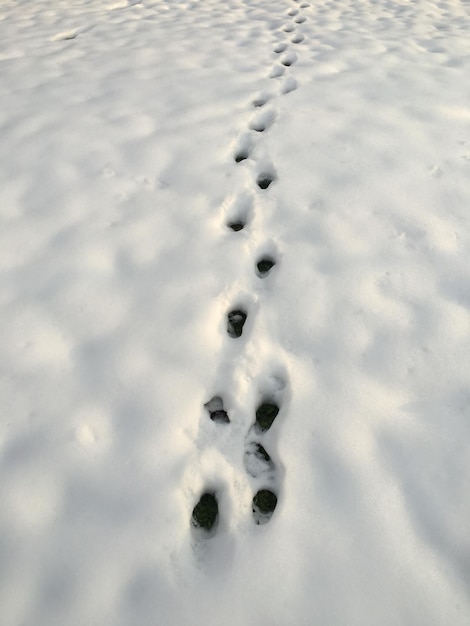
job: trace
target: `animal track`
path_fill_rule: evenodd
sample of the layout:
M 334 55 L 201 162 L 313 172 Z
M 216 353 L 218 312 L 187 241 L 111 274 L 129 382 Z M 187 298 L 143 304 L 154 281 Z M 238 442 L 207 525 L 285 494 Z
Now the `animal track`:
M 248 193 L 242 193 L 228 201 L 228 216 L 226 222 L 226 226 L 233 231 L 239 231 L 243 229 L 249 220 L 252 209 L 252 196 Z
M 234 154 L 234 159 L 236 163 L 241 162 L 249 157 L 251 151 L 252 145 L 251 137 L 248 133 L 244 133 L 239 137 Z
M 301 43 L 304 40 L 304 36 L 301 34 L 296 34 L 291 40 L 292 43 L 297 44 Z
M 250 124 L 250 129 L 259 132 L 263 132 L 271 126 L 275 119 L 275 115 L 273 111 L 263 111 L 255 116 L 252 120 Z
M 227 413 L 223 407 L 223 399 L 219 396 L 214 396 L 210 401 L 204 404 L 204 408 L 209 412 L 209 416 L 211 420 L 217 423 L 231 423 Z
M 283 75 L 285 70 L 285 68 L 281 66 L 277 65 L 275 65 L 272 70 L 270 74 L 270 78 L 277 78 Z
M 287 14 L 289 16 L 294 16 L 298 14 L 298 9 L 293 8 L 289 10 L 288 9 Z
M 297 58 L 296 54 L 292 52 L 288 52 L 281 58 L 281 62 L 283 65 L 287 67 L 292 65 L 296 62 Z
M 295 28 L 294 25 L 288 24 L 283 28 L 284 32 L 288 33 L 293 32 Z
M 279 54 L 285 51 L 287 48 L 288 47 L 286 43 L 278 43 L 274 49 L 275 54 L 276 53 Z
M 258 408 L 256 412 L 256 416 L 255 427 L 257 431 L 261 432 L 265 432 L 270 429 L 279 412 L 279 406 L 272 401 L 262 403 Z
M 237 309 L 229 312 L 227 316 L 227 333 L 230 337 L 235 338 L 239 338 L 242 334 L 244 325 L 247 318 L 247 314 L 245 311 Z
M 276 263 L 272 257 L 268 256 L 264 256 L 256 263 L 257 273 L 260 278 L 264 278 L 268 275 L 272 268 Z
M 275 175 L 269 172 L 264 172 L 259 174 L 256 181 L 259 188 L 263 190 L 266 190 L 276 178 Z
M 252 103 L 255 108 L 260 108 L 264 106 L 269 100 L 269 96 L 266 94 L 260 94 L 254 99 Z
M 206 492 L 201 497 L 199 501 L 194 508 L 192 514 L 192 524 L 194 528 L 198 528 L 204 530 L 210 536 L 211 531 L 215 531 L 218 523 L 218 502 L 214 493 Z
M 305 16 L 299 15 L 294 20 L 294 21 L 296 24 L 300 24 L 304 23 L 307 19 Z
M 257 442 L 251 442 L 245 446 L 244 463 L 246 471 L 251 477 L 256 478 L 268 474 L 273 474 L 275 467 L 269 455 L 263 446 Z
M 290 76 L 288 76 L 285 80 L 281 87 L 281 93 L 285 95 L 286 94 L 297 89 L 298 85 L 297 80 Z
M 254 518 L 256 525 L 261 525 L 266 524 L 270 520 L 277 505 L 277 497 L 275 493 L 268 489 L 260 489 L 253 498 L 252 509 Z

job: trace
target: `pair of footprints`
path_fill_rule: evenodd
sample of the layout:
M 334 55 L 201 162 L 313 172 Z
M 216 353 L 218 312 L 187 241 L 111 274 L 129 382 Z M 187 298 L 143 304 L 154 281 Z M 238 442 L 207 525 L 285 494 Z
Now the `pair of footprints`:
M 213 492 L 204 492 L 193 509 L 191 521 L 194 528 L 200 529 L 210 536 L 216 531 L 219 515 L 217 494 Z M 272 475 L 275 470 L 275 466 L 270 456 L 262 444 L 255 440 L 249 442 L 245 447 L 244 462 L 245 468 L 248 474 L 255 478 L 265 475 Z M 271 518 L 277 505 L 277 496 L 271 489 L 263 488 L 257 491 L 252 500 L 252 511 L 254 522 L 258 525 L 266 524 Z M 253 431 L 259 436 L 270 429 L 279 412 L 279 406 L 272 401 L 264 401 L 257 409 L 255 422 L 250 432 Z M 216 396 L 204 405 L 212 421 L 222 424 L 230 424 L 230 419 L 223 407 L 222 397 Z

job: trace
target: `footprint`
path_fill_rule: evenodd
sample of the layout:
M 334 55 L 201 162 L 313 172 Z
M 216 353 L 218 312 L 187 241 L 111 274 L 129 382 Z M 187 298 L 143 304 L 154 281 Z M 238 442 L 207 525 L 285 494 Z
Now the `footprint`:
M 258 432 L 264 432 L 268 431 L 271 427 L 274 421 L 279 413 L 279 406 L 272 400 L 268 402 L 264 402 L 260 405 L 256 411 L 256 415 L 255 428 Z
M 225 223 L 228 228 L 236 232 L 241 230 L 245 227 L 251 216 L 253 199 L 251 193 L 241 193 L 235 197 L 227 200 L 228 207 L 227 212 L 227 218 Z
M 276 178 L 274 174 L 270 172 L 263 172 L 258 175 L 258 176 L 256 181 L 259 188 L 263 190 L 266 190 Z
M 293 52 L 287 52 L 281 59 L 281 63 L 286 67 L 288 67 L 292 65 L 296 62 L 297 58 L 296 54 Z
M 297 44 L 301 43 L 304 39 L 304 36 L 301 34 L 297 34 L 293 37 L 292 37 L 291 41 L 293 44 Z
M 253 498 L 252 507 L 254 520 L 257 525 L 261 525 L 266 524 L 270 520 L 277 505 L 277 497 L 275 493 L 268 489 L 260 489 Z
M 285 69 L 283 66 L 275 65 L 272 70 L 270 74 L 270 78 L 275 78 L 279 77 L 283 75 L 285 71 Z
M 236 146 L 234 152 L 234 159 L 237 164 L 248 158 L 250 154 L 252 147 L 252 139 L 250 133 L 244 133 L 237 139 Z
M 284 94 L 284 95 L 297 89 L 298 85 L 296 79 L 291 76 L 288 76 L 284 81 L 281 87 L 281 93 Z
M 231 423 L 227 413 L 223 407 L 223 399 L 219 396 L 214 396 L 211 400 L 204 404 L 204 408 L 209 412 L 209 416 L 211 420 L 217 423 Z
M 255 108 L 260 108 L 264 106 L 269 100 L 270 98 L 268 94 L 262 93 L 261 93 L 254 99 L 252 103 Z
M 287 49 L 288 46 L 287 43 L 280 43 L 275 46 L 274 51 L 275 53 L 279 54 L 283 52 Z
M 247 318 L 247 313 L 240 309 L 235 309 L 237 310 L 230 311 L 227 316 L 227 333 L 230 337 L 235 338 L 239 338 L 242 334 L 244 325 Z
M 310 4 L 306 2 L 304 2 L 300 4 L 301 9 L 302 8 L 306 8 L 310 7 Z
M 218 502 L 215 493 L 209 492 L 205 492 L 201 497 L 199 501 L 193 509 L 191 520 L 193 528 L 203 530 L 208 538 L 214 534 L 218 523 Z
M 252 120 L 250 124 L 250 129 L 259 132 L 263 132 L 271 126 L 275 119 L 275 115 L 273 111 L 268 110 L 260 113 L 255 116 Z
M 243 229 L 245 225 L 245 223 L 240 221 L 236 221 L 232 222 L 229 222 L 226 226 L 235 232 L 237 232 Z
M 268 256 L 264 256 L 256 263 L 256 269 L 257 275 L 261 278 L 265 278 L 269 273 L 276 263 L 272 257 Z
M 288 16 L 294 16 L 298 14 L 299 12 L 299 10 L 298 9 L 292 8 L 287 13 Z
M 294 21 L 296 24 L 300 24 L 304 23 L 307 19 L 305 16 L 299 15 L 294 20 Z
M 284 28 L 283 30 L 288 33 L 293 32 L 295 28 L 295 26 L 291 24 L 287 24 Z
M 274 474 L 275 466 L 269 455 L 260 443 L 253 441 L 246 445 L 244 456 L 244 463 L 246 471 L 251 477 L 256 478 L 263 476 L 271 475 L 270 478 L 274 478 Z

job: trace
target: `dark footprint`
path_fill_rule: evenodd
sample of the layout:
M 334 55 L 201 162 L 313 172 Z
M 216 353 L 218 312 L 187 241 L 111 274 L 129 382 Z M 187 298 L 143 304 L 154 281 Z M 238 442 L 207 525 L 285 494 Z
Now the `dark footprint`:
M 236 232 L 237 232 L 243 229 L 245 225 L 245 223 L 241 221 L 232 221 L 234 222 L 229 222 L 227 225 L 227 227 Z
M 235 154 L 234 159 L 236 163 L 239 163 L 247 159 L 249 155 L 248 151 L 240 151 Z
M 218 521 L 218 503 L 214 493 L 204 493 L 201 497 L 198 503 L 194 508 L 192 514 L 192 519 L 191 519 L 193 527 L 202 529 L 208 532 L 214 530 Z
M 275 176 L 269 173 L 262 173 L 260 174 L 259 174 L 256 181 L 259 188 L 263 190 L 267 189 L 275 179 Z
M 297 56 L 292 52 L 288 52 L 282 57 L 281 62 L 285 67 L 288 67 L 294 64 L 297 59 Z
M 294 22 L 297 24 L 301 24 L 305 22 L 307 18 L 304 16 L 300 15 L 294 19 Z
M 265 256 L 258 261 L 256 266 L 258 277 L 262 278 L 266 277 L 272 268 L 275 264 L 275 260 L 271 257 Z
M 245 312 L 241 310 L 235 310 L 228 313 L 227 320 L 227 332 L 230 337 L 234 338 L 238 338 L 242 335 L 243 329 L 247 316 Z
M 270 520 L 277 505 L 277 496 L 271 491 L 267 489 L 262 489 L 256 493 L 253 499 L 252 508 L 254 518 L 256 525 L 261 525 L 265 524 Z
M 279 412 L 279 406 L 271 402 L 267 403 L 264 403 L 259 406 L 256 412 L 256 422 L 255 422 L 257 429 L 262 432 L 265 432 L 270 429 L 273 423 Z
M 278 43 L 274 49 L 274 52 L 278 54 L 284 52 L 287 48 L 287 44 L 285 43 Z
M 301 34 L 296 34 L 291 40 L 292 43 L 297 44 L 301 43 L 304 39 L 304 36 Z
M 244 463 L 247 473 L 254 478 L 258 478 L 261 475 L 274 472 L 275 467 L 269 455 L 261 444 L 252 441 L 246 448 L 244 456 Z
M 217 423 L 231 423 L 227 413 L 223 407 L 223 399 L 219 396 L 214 396 L 210 401 L 204 404 L 204 408 L 209 412 L 209 416 L 211 420 Z

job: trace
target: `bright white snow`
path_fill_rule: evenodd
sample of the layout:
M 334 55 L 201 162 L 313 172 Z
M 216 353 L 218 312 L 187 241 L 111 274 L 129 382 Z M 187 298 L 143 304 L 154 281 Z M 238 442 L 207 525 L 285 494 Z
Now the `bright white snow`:
M 194 1 L 132 0 L 4 0 L 0 7 L 0 274 L 0 625 L 5 626 L 199 626 L 467 626 L 470 622 L 470 41 L 470 3 L 462 0 L 198 0 Z M 191 514 L 203 491 L 217 493 L 220 521 L 213 537 L 205 538 L 191 528 Z M 263 486 L 277 493 L 278 505 L 268 524 L 256 526 L 251 510 L 252 496 Z M 269 431 L 257 436 L 253 428 L 256 408 L 266 398 L 278 402 L 281 411 Z M 270 455 L 274 468 L 256 478 L 244 454 L 256 438 Z M 227 313 L 242 308 L 248 316 L 240 339 L 227 336 Z M 232 423 L 215 423 L 203 405 L 219 395 Z M 277 263 L 263 279 L 255 265 L 266 254 Z M 267 176 L 275 180 L 264 190 L 255 182 Z M 236 233 L 226 226 L 235 220 L 246 225 Z

